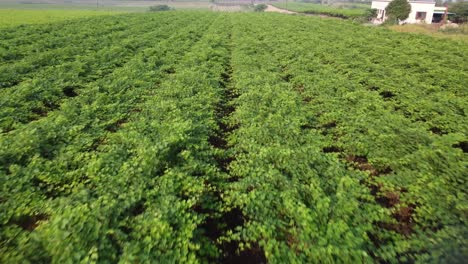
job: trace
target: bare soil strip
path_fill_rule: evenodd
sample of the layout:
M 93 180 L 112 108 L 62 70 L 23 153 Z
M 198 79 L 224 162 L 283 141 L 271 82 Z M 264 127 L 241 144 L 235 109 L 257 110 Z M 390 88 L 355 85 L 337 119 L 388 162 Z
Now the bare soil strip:
M 267 9 L 265 9 L 265 12 L 274 12 L 286 14 L 302 15 L 307 16 L 317 16 L 323 18 L 344 19 L 342 18 L 336 17 L 320 14 L 312 14 L 297 12 L 292 11 L 284 9 L 279 8 L 268 4 L 267 7 Z

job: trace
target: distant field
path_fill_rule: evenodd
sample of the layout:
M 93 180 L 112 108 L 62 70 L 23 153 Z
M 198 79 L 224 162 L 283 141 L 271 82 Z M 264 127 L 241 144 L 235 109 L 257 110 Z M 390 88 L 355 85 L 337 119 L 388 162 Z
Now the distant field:
M 147 9 L 144 7 L 138 7 L 116 6 L 105 6 L 101 5 L 97 6 L 92 4 L 32 4 L 10 3 L 0 3 L 0 9 L 4 9 L 27 10 L 82 10 L 105 11 L 140 11 Z
M 0 3 L 0 9 L 10 9 L 33 10 L 82 10 L 107 11 L 130 12 L 142 12 L 147 11 L 150 6 L 159 5 L 168 5 L 176 9 L 209 9 L 210 2 L 206 1 L 179 1 L 175 2 L 167 1 L 133 1 L 129 2 L 125 1 L 100 2 L 100 6 L 96 6 L 95 2 L 85 2 L 78 4 L 74 3 L 70 4 L 59 3 L 55 4 L 32 4 L 10 3 Z
M 292 3 L 277 3 L 271 4 L 279 8 L 286 9 L 292 11 L 311 14 L 320 14 L 327 15 L 335 17 L 350 18 L 360 17 L 364 15 L 366 11 L 366 7 L 370 8 L 370 6 L 362 4 L 351 5 L 347 4 L 342 4 L 339 6 L 331 6 L 309 3 L 298 3 L 294 2 Z
M 94 16 L 116 14 L 123 12 L 121 11 L 107 11 L 85 10 L 24 10 L 4 9 L 0 9 L 0 28 L 20 25 L 25 24 L 32 24 L 47 23 L 59 21 L 84 17 L 89 17 Z
M 175 11 L 97 16 L 69 21 L 0 29 L 0 263 L 423 263 L 461 263 L 468 258 L 468 205 L 466 169 L 468 161 L 468 44 L 421 35 L 393 32 L 383 27 L 364 26 L 340 19 L 323 19 L 312 16 L 248 12 Z
M 362 9 L 371 8 L 371 6 L 370 4 L 360 3 L 353 3 L 349 2 L 351 3 L 335 3 L 334 6 L 340 7 L 344 7 L 350 9 L 357 9 L 361 8 Z
M 82 4 L 57 4 L 53 3 L 47 4 L 32 3 L 28 4 L 20 3 L 0 3 L 0 28 L 26 24 L 32 24 L 47 23 L 77 18 L 94 16 L 115 14 L 131 12 L 146 12 L 150 6 L 166 4 L 177 10 L 195 9 L 208 10 L 210 5 L 209 1 L 182 1 L 178 2 L 160 1 L 135 1 L 131 2 L 123 1 L 105 2 L 106 5 L 92 5 L 89 1 Z

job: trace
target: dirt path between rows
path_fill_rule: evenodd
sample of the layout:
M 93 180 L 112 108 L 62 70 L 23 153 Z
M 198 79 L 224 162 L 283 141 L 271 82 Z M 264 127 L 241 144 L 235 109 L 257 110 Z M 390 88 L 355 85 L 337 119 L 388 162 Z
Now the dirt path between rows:
M 265 12 L 274 12 L 288 14 L 297 14 L 299 13 L 283 9 L 278 8 L 274 6 L 268 4 L 266 10 L 265 8 Z
M 286 14 L 295 14 L 307 16 L 317 16 L 323 18 L 344 19 L 342 18 L 334 17 L 326 15 L 320 14 L 309 14 L 297 12 L 291 11 L 284 9 L 279 8 L 269 4 L 267 4 L 267 9 L 265 9 L 265 12 L 274 12 Z

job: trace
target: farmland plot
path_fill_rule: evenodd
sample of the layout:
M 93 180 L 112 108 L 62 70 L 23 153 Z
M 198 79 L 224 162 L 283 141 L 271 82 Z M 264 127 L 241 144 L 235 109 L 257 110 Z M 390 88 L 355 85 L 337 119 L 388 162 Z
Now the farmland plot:
M 136 14 L 84 19 L 66 23 L 20 27 L 1 30 L 0 51 L 0 152 L 1 262 L 81 262 L 255 263 L 456 262 L 467 258 L 466 187 L 468 48 L 464 44 L 402 34 L 335 21 L 277 14 L 229 14 L 194 12 L 168 12 L 155 14 Z

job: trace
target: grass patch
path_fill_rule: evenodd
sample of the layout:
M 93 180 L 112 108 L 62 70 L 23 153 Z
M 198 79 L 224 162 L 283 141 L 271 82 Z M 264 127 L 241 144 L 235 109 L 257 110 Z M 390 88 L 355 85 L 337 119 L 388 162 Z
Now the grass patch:
M 331 16 L 335 17 L 348 18 L 356 18 L 360 17 L 365 16 L 367 8 L 370 8 L 370 6 L 359 5 L 355 5 L 339 4 L 332 6 L 309 3 L 279 3 L 271 4 L 279 8 L 285 9 L 296 12 L 311 14 L 319 14 Z
M 110 15 L 115 14 L 122 13 L 122 11 L 107 11 L 85 10 L 26 10 L 4 9 L 0 9 L 0 28 L 10 27 L 19 25 L 28 24 L 40 24 L 53 22 L 85 17 L 104 15 Z
M 439 24 L 406 24 L 404 25 L 398 25 L 388 26 L 389 29 L 393 31 L 420 34 L 429 35 L 433 37 L 449 39 L 461 41 L 468 43 L 468 25 L 464 24 L 460 25 L 456 28 L 451 28 L 441 29 Z

